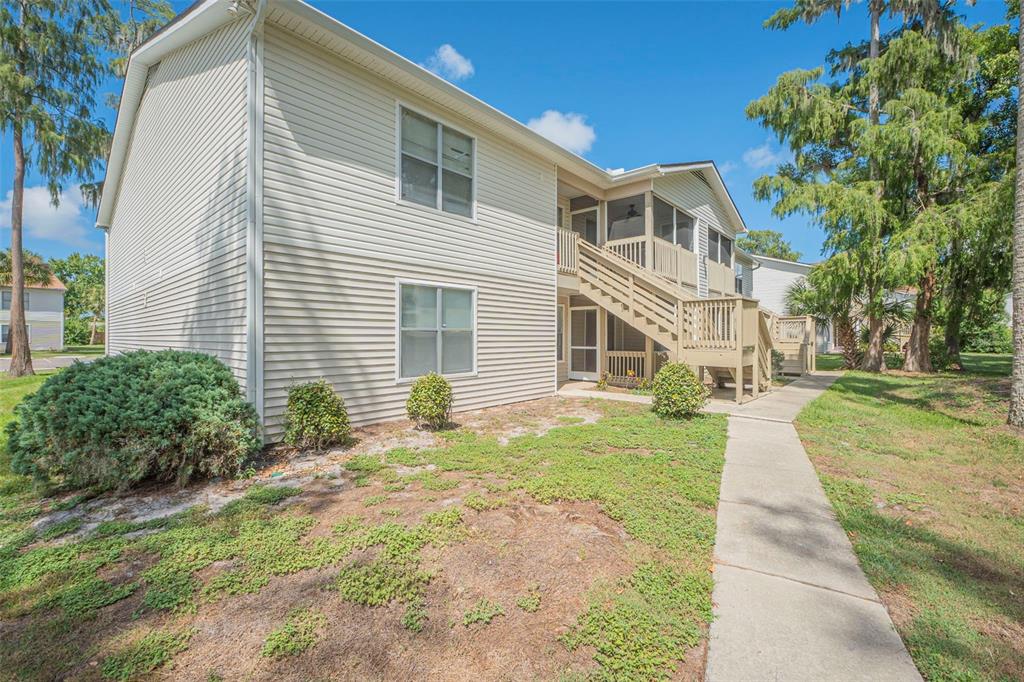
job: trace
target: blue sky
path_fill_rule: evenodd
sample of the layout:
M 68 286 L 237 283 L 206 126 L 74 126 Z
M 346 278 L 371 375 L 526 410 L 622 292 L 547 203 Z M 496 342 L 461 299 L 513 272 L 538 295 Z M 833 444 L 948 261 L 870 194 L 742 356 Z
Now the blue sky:
M 345 2 L 318 0 L 312 4 L 386 46 L 419 63 L 430 65 L 461 87 L 517 119 L 536 126 L 602 167 L 627 169 L 651 163 L 715 159 L 749 228 L 780 229 L 808 261 L 818 259 L 823 235 L 800 216 L 781 221 L 771 215 L 771 204 L 753 200 L 752 181 L 771 170 L 786 153 L 771 135 L 743 115 L 745 104 L 766 92 L 782 71 L 820 66 L 828 49 L 861 39 L 867 32 L 867 17 L 861 4 L 839 21 L 830 17 L 813 26 L 778 32 L 762 29 L 762 21 L 785 3 L 736 1 L 627 3 L 615 2 L 473 2 L 445 3 Z M 102 233 L 92 227 L 94 215 L 73 190 L 66 192 L 60 209 L 51 208 L 39 177 L 30 174 L 27 184 L 26 246 L 50 258 L 78 250 L 102 254 Z M 11 168 L 10 136 L 0 137 L 0 244 L 9 244 Z M 982 0 L 974 7 L 960 8 L 972 23 L 1003 23 L 1005 4 L 992 0 Z M 112 122 L 114 111 L 104 111 L 104 118 Z M 106 89 L 117 91 L 120 85 L 111 81 Z M 174 2 L 176 9 L 187 7 L 189 2 Z

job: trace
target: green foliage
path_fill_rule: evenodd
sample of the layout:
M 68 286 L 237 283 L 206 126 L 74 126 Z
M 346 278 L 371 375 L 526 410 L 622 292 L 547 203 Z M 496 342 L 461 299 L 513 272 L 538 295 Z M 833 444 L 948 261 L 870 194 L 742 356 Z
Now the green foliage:
M 771 352 L 771 366 L 773 375 L 780 375 L 784 367 L 785 355 L 782 351 L 777 350 L 773 348 Z
M 468 495 L 464 498 L 463 503 L 466 507 L 478 511 L 482 511 L 496 509 L 507 505 L 507 499 L 498 497 L 487 498 L 480 494 L 475 492 Z
M 100 667 L 100 671 L 104 678 L 124 682 L 135 679 L 158 668 L 166 663 L 177 653 L 186 649 L 195 630 L 185 629 L 176 631 L 170 630 L 154 630 L 137 641 L 128 645 L 105 659 Z
M 645 562 L 632 575 L 611 589 L 597 591 L 588 609 L 562 640 L 572 651 L 581 646 L 595 647 L 595 659 L 609 676 L 621 675 L 623 679 L 668 679 L 667 673 L 674 670 L 679 652 L 700 642 L 701 632 L 697 622 L 710 622 L 712 577 L 704 570 L 686 573 L 673 568 Z
M 529 613 L 533 613 L 540 609 L 542 598 L 538 587 L 534 586 L 527 595 L 517 598 L 516 605 L 523 610 Z
M 435 429 L 442 429 L 450 423 L 453 401 L 452 389 L 448 381 L 441 375 L 434 373 L 430 373 L 417 379 L 412 386 L 406 406 L 409 419 L 418 424 Z
M 15 410 L 16 420 L 6 427 L 12 471 L 44 481 L 55 480 L 69 487 L 127 488 L 147 479 L 172 480 L 182 485 L 197 477 L 235 476 L 244 460 L 256 452 L 260 444 L 255 434 L 258 424 L 255 410 L 242 399 L 236 379 L 222 362 L 208 355 L 177 351 L 137 351 L 76 364 L 48 378 L 35 394 L 26 397 Z
M 499 604 L 492 602 L 486 598 L 482 598 L 473 606 L 471 610 L 465 613 L 463 617 L 463 625 L 468 627 L 473 624 L 478 623 L 489 624 L 496 616 L 505 615 L 505 611 Z
M 965 320 L 961 330 L 962 337 L 962 350 L 967 352 L 984 353 L 1013 353 L 1013 338 L 1012 331 L 1005 313 L 1000 310 L 1002 314 L 980 324 L 971 319 Z
M 52 540 L 76 531 L 83 525 L 82 518 L 75 517 L 49 526 L 40 536 L 42 540 Z
M 423 602 L 425 588 L 431 578 L 430 574 L 420 569 L 420 551 L 429 544 L 441 545 L 461 538 L 464 532 L 461 511 L 457 508 L 425 515 L 421 524 L 412 528 L 389 522 L 363 532 L 347 523 L 335 530 L 354 538 L 354 546 L 361 549 L 380 547 L 376 558 L 367 563 L 357 562 L 343 568 L 335 580 L 334 586 L 345 600 L 367 606 L 381 606 L 396 600 L 407 605 L 403 625 L 413 631 L 420 631 L 426 618 Z
M 82 345 L 90 342 L 92 323 L 102 320 L 104 314 L 105 284 L 105 261 L 102 257 L 90 254 L 83 254 L 75 252 L 64 258 L 50 259 L 49 264 L 55 274 L 66 287 L 64 298 L 65 328 L 65 345 Z
M 791 245 L 780 232 L 769 229 L 749 230 L 737 238 L 736 244 L 739 248 L 748 253 L 790 261 L 799 261 L 802 254 L 794 250 Z
M 23 250 L 23 268 L 26 285 L 44 285 L 49 284 L 54 273 L 50 265 L 37 253 L 27 250 Z M 0 251 L 0 285 L 11 287 L 12 277 L 11 249 Z
M 365 498 L 363 504 L 365 507 L 369 507 L 376 506 L 383 503 L 388 499 L 388 495 L 384 494 L 375 495 Z
M 335 393 L 330 384 L 324 378 L 317 381 L 298 385 L 289 389 L 284 425 L 285 429 L 284 441 L 294 447 L 320 449 L 341 443 L 347 439 L 351 431 L 348 415 L 343 399 Z
M 269 634 L 260 652 L 264 657 L 277 658 L 296 655 L 309 649 L 323 638 L 322 630 L 326 624 L 327 620 L 325 614 L 309 609 L 299 609 L 292 612 L 282 626 Z
M 711 394 L 689 367 L 681 363 L 667 363 L 658 372 L 653 381 L 653 411 L 662 417 L 679 419 L 694 416 L 704 405 Z

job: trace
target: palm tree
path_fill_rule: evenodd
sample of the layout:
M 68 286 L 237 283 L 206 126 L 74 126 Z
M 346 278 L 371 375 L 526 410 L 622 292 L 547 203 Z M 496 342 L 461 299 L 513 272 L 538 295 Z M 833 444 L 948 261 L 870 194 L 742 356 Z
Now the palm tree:
M 1014 348 L 1010 402 L 1008 416 L 1008 424 L 1020 428 L 1024 428 L 1024 100 L 1018 95 L 1016 143 L 1016 179 L 1014 207 L 1012 284 L 1013 300 L 1013 334 Z M 1018 74 L 1018 89 L 1024 93 L 1024 30 L 1018 29 L 1018 45 L 1019 51 Z
M 789 287 L 785 295 L 786 313 L 793 315 L 807 315 L 813 317 L 819 325 L 825 326 L 832 323 L 837 342 L 842 351 L 845 368 L 852 369 L 857 367 L 860 357 L 853 315 L 854 300 L 851 287 L 835 280 L 829 281 L 828 275 L 815 267 L 811 272 L 807 279 L 798 280 Z

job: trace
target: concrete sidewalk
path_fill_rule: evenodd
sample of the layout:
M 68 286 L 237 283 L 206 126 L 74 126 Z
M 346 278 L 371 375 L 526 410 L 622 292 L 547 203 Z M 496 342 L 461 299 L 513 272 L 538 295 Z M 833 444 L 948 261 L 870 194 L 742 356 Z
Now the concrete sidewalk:
M 33 357 L 32 362 L 34 370 L 38 371 L 45 370 L 50 370 L 68 367 L 76 361 L 89 362 L 101 356 L 97 355 L 84 355 L 80 356 L 72 355 L 58 355 L 60 356 L 38 357 Z M 0 358 L 0 372 L 5 372 L 9 369 L 10 363 L 10 357 Z
M 839 374 L 821 373 L 803 378 L 760 399 L 741 405 L 709 404 L 708 411 L 729 413 L 729 430 L 717 522 L 714 605 L 706 672 L 708 682 L 767 680 L 857 680 L 896 681 L 921 679 L 886 611 L 858 565 L 850 543 L 837 521 L 791 421 L 805 404 L 825 390 Z

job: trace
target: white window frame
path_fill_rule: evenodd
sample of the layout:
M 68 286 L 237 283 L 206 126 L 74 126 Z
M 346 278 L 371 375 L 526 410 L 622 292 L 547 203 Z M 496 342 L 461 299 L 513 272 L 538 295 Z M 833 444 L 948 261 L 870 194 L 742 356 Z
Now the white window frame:
M 444 374 L 438 358 L 438 374 L 450 379 L 478 376 L 478 338 L 479 334 L 478 319 L 478 288 L 474 285 L 456 282 L 449 282 L 396 278 L 395 285 L 395 384 L 409 384 L 421 377 L 401 377 L 401 290 L 403 285 L 411 285 L 438 288 L 438 290 L 451 289 L 467 291 L 471 292 L 472 326 L 472 370 L 465 372 Z M 438 315 L 442 315 L 442 307 L 438 305 Z
M 13 289 L 9 289 L 0 293 L 0 299 L 5 295 L 10 299 L 10 303 L 6 306 L 2 306 L 2 300 L 0 300 L 0 309 L 4 311 L 9 311 L 13 303 Z M 27 313 L 30 309 L 30 302 L 31 298 L 29 289 L 25 289 L 23 293 L 23 310 Z
M 26 323 L 26 331 L 28 342 L 31 347 L 31 324 Z M 10 330 L 10 323 L 6 323 L 4 324 L 0 324 L 0 328 L 7 328 L 9 336 Z M 2 340 L 2 333 L 0 333 L 0 343 L 6 344 L 6 340 Z
M 477 223 L 478 167 L 478 152 L 477 137 L 458 126 L 452 124 L 444 118 L 410 105 L 401 100 L 396 100 L 395 113 L 395 135 L 396 139 L 395 162 L 395 200 L 397 204 L 423 210 L 431 211 L 445 216 Z M 430 206 L 407 200 L 402 198 L 402 123 L 401 116 L 403 108 L 432 121 L 437 125 L 437 135 L 438 157 L 436 161 L 438 176 L 435 206 Z M 471 215 L 467 216 L 443 210 L 443 154 L 442 150 L 443 130 L 446 127 L 471 139 L 472 166 L 471 191 Z M 417 157 L 413 157 L 427 163 L 436 163 Z

